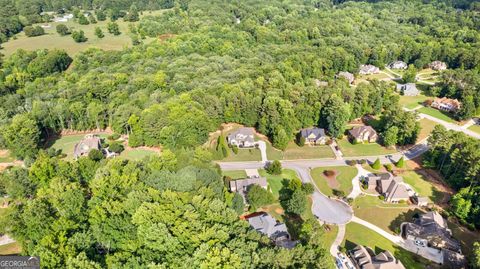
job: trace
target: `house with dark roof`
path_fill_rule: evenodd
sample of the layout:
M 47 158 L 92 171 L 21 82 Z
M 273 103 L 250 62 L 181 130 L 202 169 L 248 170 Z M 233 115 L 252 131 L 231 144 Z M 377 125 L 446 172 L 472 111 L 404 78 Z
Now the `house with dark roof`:
M 306 144 L 317 145 L 322 145 L 326 143 L 328 138 L 325 134 L 325 130 L 321 128 L 314 127 L 312 128 L 305 128 L 300 130 L 299 135 L 301 137 L 305 138 L 305 142 Z
M 393 256 L 389 251 L 385 251 L 375 254 L 373 250 L 369 248 L 364 247 L 358 244 L 355 248 L 349 251 L 349 256 L 354 263 L 355 267 L 359 269 L 405 269 L 402 263 Z
M 461 251 L 461 245 L 457 240 L 452 237 L 452 232 L 448 227 L 447 222 L 437 211 L 430 211 L 413 219 L 413 222 L 404 222 L 401 226 L 401 234 L 404 239 L 416 242 L 420 242 L 424 245 L 441 250 L 442 249 L 444 265 L 451 264 L 456 264 L 456 266 L 451 268 L 462 268 L 461 264 L 465 265 L 465 258 Z
M 253 128 L 247 127 L 243 127 L 231 133 L 227 136 L 227 142 L 231 145 L 237 146 L 241 148 L 246 148 L 255 146 L 254 134 L 255 132 Z
M 407 69 L 408 66 L 406 62 L 401 61 L 397 60 L 397 61 L 392 62 L 388 64 L 388 68 L 393 69 Z
M 373 182 L 376 182 L 376 188 L 375 186 L 376 191 L 385 197 L 385 202 L 397 203 L 401 201 L 406 201 L 410 199 L 410 195 L 405 184 L 403 184 L 403 179 L 400 177 L 395 177 L 389 173 L 383 173 L 383 174 L 371 176 L 368 177 L 368 181 L 373 187 Z
M 378 135 L 376 131 L 370 126 L 358 126 L 349 130 L 349 134 L 353 140 L 353 141 L 357 143 L 372 142 L 376 142 L 378 138 Z
M 417 88 L 415 83 L 408 83 L 406 84 L 397 84 L 397 91 L 399 91 L 402 95 L 407 96 L 416 96 L 420 94 L 420 92 Z
M 247 176 L 247 178 L 243 179 L 239 179 L 230 181 L 229 183 L 230 191 L 233 192 L 237 192 L 242 196 L 245 203 L 247 202 L 246 200 L 246 196 L 248 189 L 251 185 L 258 185 L 265 189 L 267 189 L 268 185 L 267 179 L 264 177 L 260 177 L 258 173 L 258 170 L 254 169 L 248 169 L 246 170 Z
M 264 212 L 259 213 L 261 214 L 255 214 L 249 218 L 247 215 L 246 219 L 252 228 L 270 238 L 275 245 L 287 248 L 293 248 L 296 244 L 296 242 L 290 240 L 290 234 L 288 233 L 287 226 L 283 223 L 281 223 L 276 220 L 270 215 Z
M 352 84 L 354 82 L 354 78 L 355 79 L 353 74 L 349 72 L 342 71 L 340 72 L 334 77 L 338 78 L 342 78 L 346 79 L 349 83 L 350 84 Z
M 75 144 L 73 154 L 75 159 L 77 159 L 83 156 L 87 156 L 92 149 L 100 150 L 101 148 L 101 141 L 99 137 L 95 135 L 91 134 L 87 134 L 79 143 Z
M 362 75 L 376 74 L 380 72 L 380 69 L 377 67 L 373 65 L 368 64 L 366 65 L 361 65 L 359 69 L 359 74 Z

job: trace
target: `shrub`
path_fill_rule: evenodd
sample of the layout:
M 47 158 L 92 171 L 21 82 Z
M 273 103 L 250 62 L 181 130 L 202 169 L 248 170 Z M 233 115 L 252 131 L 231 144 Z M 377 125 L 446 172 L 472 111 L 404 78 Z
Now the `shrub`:
M 107 139 L 113 141 L 117 140 L 121 137 L 120 134 L 115 133 L 107 137 Z
M 346 161 L 347 165 L 351 166 L 355 166 L 357 162 L 354 160 L 348 160 Z
M 232 145 L 232 150 L 234 154 L 238 154 L 239 148 L 238 150 L 238 146 L 234 145 L 233 147 Z
M 266 170 L 269 174 L 276 175 L 280 175 L 282 172 L 282 167 L 281 163 L 277 160 L 274 161 L 267 164 Z
M 79 31 L 75 31 L 72 33 L 72 37 L 74 41 L 78 43 L 85 42 L 88 40 L 85 36 L 84 33 L 85 32 L 81 30 Z
M 56 27 L 56 29 L 57 33 L 61 35 L 62 36 L 69 35 L 71 33 L 69 29 L 66 25 L 62 24 L 58 24 Z
M 383 201 L 385 200 L 385 197 L 383 195 L 379 195 L 378 198 Z
M 366 164 L 367 160 L 366 162 L 366 159 L 361 159 L 357 161 L 358 163 L 362 165 Z
M 337 196 L 338 197 L 345 197 L 345 192 L 341 190 L 333 189 L 332 191 L 333 195 Z
M 392 172 L 393 170 L 393 165 L 389 163 L 390 164 L 386 164 L 385 167 L 387 171 Z
M 305 145 L 305 141 L 306 141 L 305 137 L 304 137 L 300 135 L 299 136 L 297 140 L 297 142 L 298 146 L 303 147 Z
M 81 25 L 86 25 L 90 24 L 90 23 L 86 17 L 82 14 L 80 14 L 78 18 L 78 23 Z
M 43 28 L 39 26 L 27 26 L 23 29 L 24 31 L 26 36 L 29 37 L 39 36 L 45 34 L 45 32 Z
M 331 177 L 335 175 L 335 171 L 331 170 L 326 170 L 322 173 L 326 176 L 329 177 Z
M 375 162 L 371 165 L 372 168 L 376 170 L 379 170 L 381 167 L 380 159 L 378 157 Z
M 120 35 L 121 33 L 119 29 L 119 27 L 117 23 L 113 22 L 109 22 L 107 26 L 107 29 L 110 34 L 116 35 Z
M 94 32 L 97 37 L 99 38 L 103 38 L 104 36 L 104 34 L 100 27 L 96 27 L 95 30 L 95 32 Z
M 99 150 L 95 149 L 93 149 L 89 152 L 88 156 L 91 160 L 95 161 L 99 161 L 104 158 L 104 157 L 103 153 Z
M 108 149 L 111 151 L 116 153 L 119 154 L 123 151 L 124 151 L 124 146 L 122 144 L 114 142 L 115 143 L 111 143 Z
M 315 189 L 312 183 L 306 183 L 302 185 L 302 189 L 307 195 L 314 194 L 312 193 L 316 190 Z
M 403 155 L 398 161 L 396 164 L 396 166 L 400 168 L 404 168 L 405 166 L 405 161 Z

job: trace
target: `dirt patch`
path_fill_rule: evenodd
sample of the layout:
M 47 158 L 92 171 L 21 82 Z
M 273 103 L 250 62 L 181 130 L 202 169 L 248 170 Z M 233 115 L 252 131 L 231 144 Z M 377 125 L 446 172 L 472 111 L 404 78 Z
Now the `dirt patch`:
M 284 212 L 283 208 L 277 208 L 274 210 L 277 214 L 282 215 L 284 214 Z
M 327 185 L 332 189 L 337 189 L 341 186 L 340 185 L 336 179 L 336 177 L 340 174 L 336 171 L 332 171 L 335 173 L 333 175 L 329 176 L 323 174 L 323 176 L 326 180 L 327 181 Z
M 7 150 L 0 150 L 0 157 L 4 157 L 4 158 L 9 156 L 9 151 Z

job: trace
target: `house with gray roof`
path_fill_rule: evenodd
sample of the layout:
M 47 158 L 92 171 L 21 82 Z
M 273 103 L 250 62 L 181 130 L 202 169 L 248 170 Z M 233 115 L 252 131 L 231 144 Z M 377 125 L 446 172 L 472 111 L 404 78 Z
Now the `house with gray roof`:
M 338 78 L 342 78 L 346 79 L 349 83 L 350 84 L 352 84 L 353 83 L 355 78 L 353 74 L 349 72 L 342 71 L 340 72 L 334 77 Z
M 348 131 L 352 139 L 357 143 L 372 142 L 376 142 L 378 138 L 377 132 L 370 126 L 357 126 Z
M 227 140 L 230 145 L 239 146 L 237 147 L 243 148 L 254 147 L 255 145 L 254 134 L 255 132 L 253 128 L 249 127 L 243 127 L 231 133 L 227 136 Z
M 305 142 L 306 144 L 315 145 L 322 145 L 326 143 L 328 138 L 325 133 L 325 130 L 322 128 L 312 127 L 314 128 L 307 128 L 301 129 L 299 133 L 300 137 L 301 137 L 305 138 Z
M 377 67 L 373 65 L 368 64 L 366 65 L 361 65 L 359 69 L 359 74 L 362 75 L 376 74 L 380 72 L 380 69 Z
M 383 173 L 378 175 L 372 175 L 368 176 L 366 180 L 368 184 L 368 189 L 370 190 L 374 189 L 380 194 L 384 196 L 386 202 L 397 203 L 401 201 L 406 201 L 410 199 L 410 195 L 408 191 L 407 186 L 403 183 L 403 179 L 400 177 L 395 177 L 389 173 Z
M 393 69 L 407 69 L 408 66 L 406 62 L 401 61 L 397 60 L 397 61 L 392 62 L 388 64 L 388 68 Z
M 384 251 L 377 254 L 371 249 L 358 245 L 348 253 L 356 268 L 361 269 L 405 269 L 402 263 L 398 260 L 388 251 Z
M 233 192 L 237 192 L 242 196 L 245 203 L 247 203 L 246 196 L 248 189 L 250 186 L 255 184 L 260 186 L 265 189 L 267 189 L 268 185 L 267 179 L 264 177 L 260 177 L 259 173 L 258 175 L 258 170 L 254 169 L 246 169 L 247 178 L 243 179 L 233 180 L 229 182 L 230 191 Z
M 289 248 L 293 248 L 296 244 L 296 242 L 290 240 L 290 235 L 285 224 L 279 222 L 270 215 L 264 212 L 257 213 L 259 214 L 254 214 L 250 217 L 246 217 L 246 219 L 252 228 L 268 237 L 278 246 Z
M 420 92 L 417 88 L 415 83 L 408 83 L 406 84 L 397 84 L 397 91 L 399 91 L 402 95 L 407 96 L 416 96 L 420 94 Z
M 99 150 L 101 149 L 101 141 L 99 137 L 95 135 L 91 134 L 87 134 L 79 143 L 75 144 L 74 148 L 74 152 L 73 154 L 75 159 L 77 159 L 83 156 L 87 156 L 88 155 L 90 151 L 94 149 Z

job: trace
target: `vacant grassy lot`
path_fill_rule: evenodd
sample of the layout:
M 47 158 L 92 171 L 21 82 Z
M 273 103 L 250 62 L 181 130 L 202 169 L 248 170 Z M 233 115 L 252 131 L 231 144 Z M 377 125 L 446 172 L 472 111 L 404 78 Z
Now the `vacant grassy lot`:
M 132 44 L 128 28 L 129 22 L 125 22 L 121 19 L 117 21 L 122 35 L 116 36 L 108 33 L 107 26 L 109 20 L 87 25 L 81 25 L 71 19 L 67 22 L 50 22 L 50 28 L 45 28 L 45 35 L 34 37 L 26 37 L 23 32 L 18 34 L 16 39 L 11 38 L 8 42 L 1 44 L 4 49 L 0 50 L 6 57 L 10 55 L 18 49 L 32 50 L 41 49 L 63 49 L 70 55 L 74 55 L 81 51 L 91 47 L 99 48 L 105 50 L 120 50 L 126 47 L 130 47 Z M 70 35 L 64 36 L 60 36 L 56 31 L 56 26 L 59 24 L 64 24 L 73 30 L 83 30 L 88 40 L 82 43 L 76 43 Z M 96 27 L 100 27 L 104 33 L 105 37 L 101 39 L 97 38 L 94 33 Z M 159 14 L 163 11 L 154 11 L 151 13 L 146 11 L 143 16 L 155 14 Z M 143 41 L 145 42 L 150 42 L 155 39 L 150 38 Z
M 429 115 L 444 121 L 452 123 L 457 123 L 451 116 L 451 115 L 445 112 L 429 107 L 423 107 L 417 110 L 417 111 L 421 113 Z
M 222 161 L 227 162 L 250 161 L 261 161 L 261 154 L 259 149 L 254 148 L 251 148 L 247 149 L 239 149 L 237 154 L 235 154 L 230 148 L 229 150 L 229 154 L 226 158 L 222 159 Z
M 398 234 L 400 225 L 402 222 L 411 220 L 412 216 L 416 213 L 421 212 L 419 209 L 411 208 L 406 204 L 395 204 L 385 203 L 377 197 L 373 196 L 364 196 L 356 198 L 352 204 L 355 216 L 356 216 L 373 224 L 392 234 Z
M 342 139 L 337 141 L 337 142 L 341 150 L 345 156 L 371 156 L 382 155 L 394 153 L 397 151 L 394 149 L 388 149 L 376 143 L 354 144 L 350 143 L 347 138 Z
M 414 171 L 407 171 L 401 174 L 403 178 L 405 183 L 411 185 L 414 190 L 421 196 L 428 197 L 432 202 L 436 202 L 440 201 L 443 197 L 442 192 L 438 191 L 431 183 L 426 180 L 425 176 L 422 175 Z
M 224 170 L 226 171 L 222 171 L 222 175 L 225 176 L 227 176 L 233 179 L 239 179 L 246 178 L 247 176 L 245 170 Z
M 361 245 L 369 247 L 377 253 L 386 250 L 390 251 L 394 256 L 402 262 L 405 267 L 409 269 L 416 268 L 421 269 L 426 268 L 429 262 L 421 257 L 400 248 L 387 239 L 371 230 L 359 224 L 353 223 L 349 223 L 346 227 L 346 233 L 345 238 L 342 245 L 348 249 L 352 249 L 357 245 Z
M 52 147 L 63 152 L 62 153 L 66 154 L 65 160 L 73 160 L 73 153 L 75 144 L 76 144 L 85 137 L 86 134 L 80 134 L 78 135 L 69 135 L 63 136 L 56 140 L 51 147 Z M 99 137 L 104 138 L 106 138 L 108 135 L 104 133 L 96 133 Z
M 472 126 L 468 128 L 468 129 L 473 131 L 477 133 L 480 133 L 480 125 L 472 125 Z
M 285 182 L 289 182 L 287 181 L 293 179 L 298 179 L 298 177 L 295 171 L 293 170 L 287 169 L 283 169 L 281 175 L 272 175 L 268 173 L 264 170 L 263 169 L 259 169 L 259 174 L 262 176 L 267 178 L 267 181 L 270 189 L 275 198 L 278 199 L 280 189 L 282 189 L 284 180 L 288 180 Z
M 330 147 L 326 145 L 312 146 L 307 145 L 300 147 L 292 141 L 288 145 L 283 155 L 284 159 L 311 159 L 326 158 L 330 158 L 335 157 Z
M 438 125 L 439 124 L 435 122 L 424 118 L 419 121 L 421 128 L 419 135 L 417 139 L 417 142 L 422 140 L 429 136 L 430 134 L 433 130 L 436 125 Z
M 352 188 L 352 180 L 358 172 L 355 167 L 347 166 L 338 166 L 336 167 L 320 167 L 314 168 L 311 172 L 312 177 L 316 185 L 324 195 L 331 196 L 333 195 L 333 189 L 336 189 L 342 191 L 347 195 L 351 192 Z M 334 181 L 337 186 L 332 188 L 332 184 L 329 184 L 327 178 L 323 173 L 327 170 L 332 170 L 336 172 L 336 177 Z
M 424 95 L 412 96 L 405 96 L 401 95 L 400 98 L 399 103 L 400 105 L 409 109 L 413 109 L 418 106 L 423 104 L 426 99 L 427 101 L 428 97 Z

